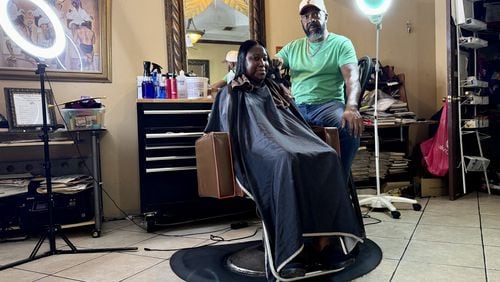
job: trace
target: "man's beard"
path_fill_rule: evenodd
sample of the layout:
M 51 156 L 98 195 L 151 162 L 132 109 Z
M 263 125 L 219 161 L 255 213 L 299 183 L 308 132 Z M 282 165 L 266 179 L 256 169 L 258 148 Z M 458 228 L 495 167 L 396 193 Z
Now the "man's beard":
M 326 23 L 320 24 L 322 23 L 316 22 L 310 22 L 305 28 L 303 24 L 303 29 L 306 35 L 310 41 L 316 41 L 322 38 L 324 34 Z

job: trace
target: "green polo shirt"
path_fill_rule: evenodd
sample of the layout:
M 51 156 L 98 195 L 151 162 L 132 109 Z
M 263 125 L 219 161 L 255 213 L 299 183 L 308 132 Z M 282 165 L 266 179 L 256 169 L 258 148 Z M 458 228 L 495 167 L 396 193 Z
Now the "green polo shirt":
M 357 56 L 352 42 L 346 37 L 329 32 L 327 39 L 321 42 L 308 43 L 306 37 L 298 39 L 289 43 L 278 52 L 277 56 L 283 59 L 284 67 L 290 69 L 290 73 L 292 84 L 292 93 L 295 98 L 297 104 L 322 104 L 334 100 L 338 100 L 344 102 L 344 80 L 341 71 L 342 66 L 348 64 L 357 64 Z

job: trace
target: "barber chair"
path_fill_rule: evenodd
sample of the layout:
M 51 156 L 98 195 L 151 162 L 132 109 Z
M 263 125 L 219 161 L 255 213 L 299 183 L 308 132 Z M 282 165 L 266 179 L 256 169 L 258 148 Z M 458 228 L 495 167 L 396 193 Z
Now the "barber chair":
M 243 195 L 242 190 L 247 197 L 253 199 L 251 194 L 239 183 L 233 173 L 232 157 L 229 134 L 220 132 L 212 132 L 198 139 L 196 143 L 196 153 L 198 174 L 199 196 L 206 197 L 225 198 Z M 257 276 L 264 277 L 266 274 L 265 265 L 268 260 L 271 267 L 270 271 L 277 280 L 282 281 L 293 281 L 328 274 L 344 270 L 343 268 L 339 269 L 309 272 L 304 277 L 288 278 L 280 277 L 279 273 L 273 266 L 273 258 L 269 249 L 266 227 L 263 222 L 263 246 L 260 244 L 249 247 L 233 254 L 226 259 L 226 267 L 234 272 L 249 276 Z M 331 127 L 314 127 L 313 131 L 329 145 L 339 152 L 340 146 L 339 136 L 337 128 Z M 358 219 L 364 235 L 364 226 L 356 192 L 350 181 L 349 190 L 353 204 L 357 212 Z
M 238 196 L 244 196 L 253 199 L 251 194 L 238 182 L 233 173 L 230 139 L 228 133 L 214 132 L 201 137 L 196 143 L 196 152 L 198 176 L 198 192 L 201 197 L 214 197 L 219 199 Z M 270 271 L 277 280 L 282 281 L 293 281 L 337 272 L 344 269 L 317 271 L 306 273 L 304 277 L 290 278 L 284 278 L 280 277 L 279 273 L 273 266 L 271 253 L 267 244 L 266 235 L 267 237 L 266 227 L 263 223 L 263 244 L 252 246 L 230 255 L 226 260 L 226 267 L 234 272 L 250 276 L 259 276 L 264 277 L 266 273 L 265 265 L 268 260 L 271 267 Z M 313 131 L 323 140 L 340 154 L 340 145 L 338 129 L 334 127 L 321 127 L 313 126 Z M 358 65 L 360 74 L 361 96 L 363 95 L 368 81 L 372 72 L 372 62 L 371 58 L 365 56 L 358 61 Z M 365 238 L 364 224 L 354 183 L 350 176 L 348 187 L 352 202 L 355 208 L 359 224 L 362 229 L 363 238 Z M 289 78 L 285 69 L 284 79 Z

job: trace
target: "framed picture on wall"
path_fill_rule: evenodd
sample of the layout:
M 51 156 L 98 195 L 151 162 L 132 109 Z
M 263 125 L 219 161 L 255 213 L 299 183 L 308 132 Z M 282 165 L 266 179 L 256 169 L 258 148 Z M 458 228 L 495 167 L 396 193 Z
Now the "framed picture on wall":
M 110 18 L 111 0 L 73 0 L 71 1 L 47 1 L 55 12 L 63 26 L 66 39 L 66 46 L 62 54 L 53 59 L 48 59 L 43 62 L 47 65 L 47 72 L 49 79 L 57 81 L 94 81 L 111 82 L 111 49 Z M 15 28 L 18 35 L 30 44 L 40 48 L 47 48 L 52 47 L 55 41 L 55 34 L 53 26 L 48 17 L 34 2 L 26 0 L 12 0 L 7 3 L 7 13 L 11 22 Z M 39 59 L 29 54 L 22 49 L 0 28 L 0 79 L 11 80 L 37 80 L 35 73 Z
M 192 59 L 194 60 L 188 60 L 188 74 L 194 74 L 199 77 L 205 77 L 210 78 L 209 60 L 198 60 Z
M 9 126 L 10 130 L 33 130 L 43 126 L 42 97 L 40 89 L 16 88 L 5 88 L 4 90 L 7 112 L 7 118 L 9 122 Z M 46 106 L 45 110 L 47 114 L 47 124 L 50 126 L 55 126 L 56 122 L 55 110 L 53 106 L 54 102 L 52 90 L 45 90 Z

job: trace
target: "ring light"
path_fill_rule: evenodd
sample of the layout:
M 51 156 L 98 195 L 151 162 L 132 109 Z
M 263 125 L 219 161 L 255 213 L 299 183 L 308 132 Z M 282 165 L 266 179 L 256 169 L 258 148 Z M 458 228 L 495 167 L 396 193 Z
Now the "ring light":
M 390 196 L 381 193 L 380 174 L 380 153 L 378 127 L 378 97 L 379 91 L 378 84 L 380 67 L 379 62 L 379 35 L 382 28 L 381 22 L 385 12 L 387 12 L 392 0 L 355 0 L 359 8 L 369 19 L 376 27 L 375 79 L 374 100 L 374 112 L 373 116 L 374 124 L 374 149 L 376 178 L 376 195 L 359 195 L 359 202 L 360 206 L 369 205 L 373 208 L 387 208 L 390 210 L 392 217 L 396 219 L 400 217 L 400 213 L 392 203 L 393 202 L 409 203 L 413 205 L 414 210 L 420 210 L 421 207 L 416 200 L 400 197 Z
M 45 13 L 53 27 L 55 34 L 55 39 L 53 45 L 50 47 L 46 48 L 35 45 L 22 36 L 17 30 L 10 19 L 8 12 L 8 4 L 10 0 L 0 0 L 0 25 L 10 39 L 26 52 L 38 58 L 45 58 L 47 59 L 56 57 L 64 51 L 66 44 L 66 40 L 63 27 L 58 17 L 52 8 L 44 1 L 28 0 L 31 2 Z
M 356 0 L 356 2 L 361 11 L 365 14 L 369 16 L 380 15 L 384 14 L 388 9 L 389 8 L 392 1 L 393 0 Z

